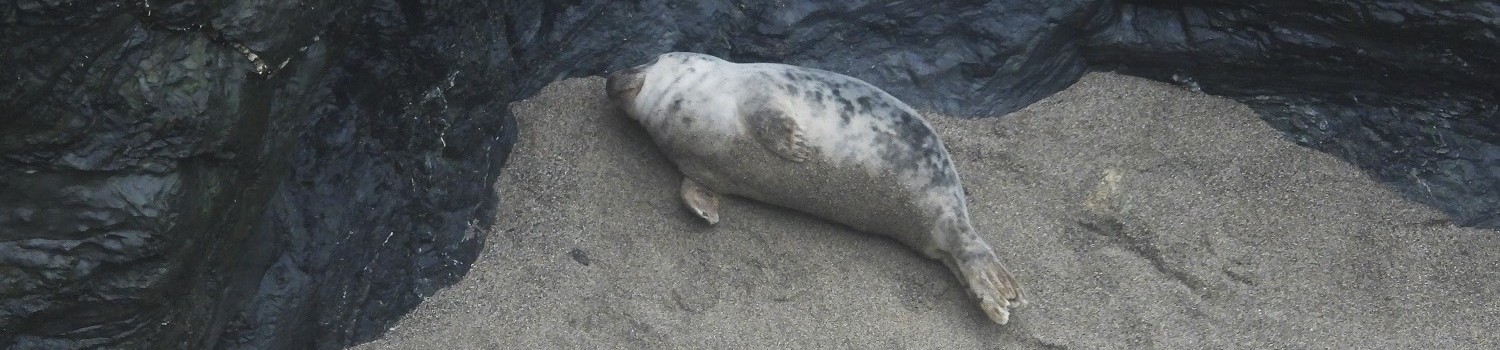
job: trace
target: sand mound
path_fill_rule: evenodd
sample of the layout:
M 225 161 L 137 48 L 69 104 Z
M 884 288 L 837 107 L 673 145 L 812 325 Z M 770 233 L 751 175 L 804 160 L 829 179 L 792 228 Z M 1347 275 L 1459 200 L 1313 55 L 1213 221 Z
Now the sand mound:
M 600 77 L 556 82 L 534 98 L 512 105 L 522 131 L 511 161 L 495 188 L 502 205 L 484 251 L 465 280 L 434 295 L 371 348 L 815 347 L 836 348 L 1208 347 L 1473 348 L 1496 346 L 1500 316 L 1500 232 L 1452 227 L 1441 214 L 1398 197 L 1348 164 L 1284 140 L 1241 104 L 1137 78 L 1096 72 L 1066 90 L 1008 117 L 968 120 L 928 115 L 954 156 L 970 196 L 973 223 L 997 249 L 1026 288 L 1029 302 L 1004 328 L 990 323 L 942 264 L 923 258 L 892 240 L 852 231 L 805 215 L 733 197 L 723 204 L 723 221 L 715 228 L 699 223 L 677 201 L 678 174 L 640 129 L 608 106 Z

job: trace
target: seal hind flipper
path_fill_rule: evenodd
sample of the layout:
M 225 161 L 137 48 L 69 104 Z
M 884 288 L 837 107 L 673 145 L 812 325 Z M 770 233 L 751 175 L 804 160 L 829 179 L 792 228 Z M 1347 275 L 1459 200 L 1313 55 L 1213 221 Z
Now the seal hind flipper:
M 1002 325 L 1008 324 L 1011 309 L 1025 304 L 1021 291 L 1008 269 L 1000 263 L 995 255 L 988 252 L 982 255 L 957 258 L 964 261 L 955 262 L 960 273 L 960 278 L 965 280 L 973 296 L 977 299 L 980 307 L 993 322 Z
M 808 144 L 803 131 L 796 121 L 779 110 L 767 108 L 762 108 L 753 112 L 748 116 L 747 120 L 756 140 L 768 150 L 782 158 L 795 163 L 805 162 L 810 158 L 814 149 Z
M 690 178 L 684 177 L 680 189 L 680 193 L 683 201 L 694 214 L 707 221 L 709 225 L 715 225 L 719 220 L 719 200 L 718 195 L 714 191 L 703 186 Z
M 958 234 L 957 250 L 942 259 L 959 277 L 977 300 L 981 308 L 991 320 L 1001 325 L 1008 324 L 1011 309 L 1025 304 L 1019 284 L 989 246 L 971 230 Z

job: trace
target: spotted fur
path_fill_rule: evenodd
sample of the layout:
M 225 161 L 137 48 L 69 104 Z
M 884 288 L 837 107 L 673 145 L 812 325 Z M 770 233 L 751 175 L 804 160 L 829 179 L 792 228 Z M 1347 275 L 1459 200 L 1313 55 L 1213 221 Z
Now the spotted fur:
M 865 231 L 893 237 L 934 259 L 943 260 L 968 285 L 989 317 L 1002 324 L 1008 319 L 1008 308 L 1021 297 L 1019 288 L 990 248 L 970 226 L 963 188 L 948 152 L 926 121 L 911 107 L 878 88 L 856 78 L 823 70 L 781 64 L 728 62 L 712 56 L 690 53 L 667 53 L 651 63 L 612 74 L 606 88 L 629 117 L 638 121 L 687 178 L 717 193 L 737 195 L 806 212 Z

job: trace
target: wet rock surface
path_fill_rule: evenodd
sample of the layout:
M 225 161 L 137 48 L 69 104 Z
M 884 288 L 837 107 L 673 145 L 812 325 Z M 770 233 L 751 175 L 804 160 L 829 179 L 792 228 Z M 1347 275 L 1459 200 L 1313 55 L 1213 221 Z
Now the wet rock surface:
M 1321 1 L 1123 1 L 1117 4 L 1107 28 L 1095 31 L 1084 56 L 1096 67 L 1116 66 L 1121 72 L 1177 83 L 1246 103 L 1298 144 L 1331 153 L 1358 165 L 1411 198 L 1445 211 L 1460 225 L 1500 228 L 1500 92 L 1500 57 L 1491 53 L 1500 50 L 1500 2 Z
M 359 16 L 334 3 L 238 1 L 206 8 L 195 2 L 69 3 L 24 2 L 6 9 L 6 76 L 18 82 L 7 85 L 0 145 L 0 281 L 0 345 L 18 348 L 281 348 L 334 347 L 378 333 L 390 319 L 417 304 L 423 294 L 456 280 L 466 271 L 482 239 L 466 229 L 489 197 L 483 193 L 504 158 L 513 129 L 506 126 L 504 61 L 481 61 L 459 54 L 435 54 L 448 48 L 480 53 L 494 46 L 490 40 L 430 40 L 433 30 L 411 30 L 398 6 L 362 8 Z
M 505 106 L 562 77 L 592 75 L 641 63 L 660 51 L 700 51 L 739 61 L 776 61 L 834 70 L 865 79 L 920 107 L 960 115 L 994 115 L 1013 111 L 1064 88 L 1090 69 L 1114 70 L 1178 83 L 1244 101 L 1293 140 L 1353 162 L 1410 198 L 1438 207 L 1461 226 L 1500 227 L 1500 129 L 1494 82 L 1500 79 L 1498 2 L 1418 2 L 1254 1 L 785 2 L 781 1 L 362 2 L 241 0 L 224 2 L 23 0 L 0 6 L 0 179 L 0 344 L 20 348 L 120 347 L 337 347 L 374 338 L 424 297 L 464 275 L 486 238 L 472 228 L 484 226 L 497 204 L 489 190 L 517 132 Z

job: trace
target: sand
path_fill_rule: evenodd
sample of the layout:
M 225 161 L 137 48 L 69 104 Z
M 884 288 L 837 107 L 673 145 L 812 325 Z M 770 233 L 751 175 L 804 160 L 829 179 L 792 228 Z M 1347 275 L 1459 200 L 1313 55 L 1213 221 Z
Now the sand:
M 719 226 L 701 224 L 679 204 L 676 193 L 681 177 L 637 126 L 609 107 L 600 77 L 555 82 L 536 96 L 512 105 L 522 136 L 495 190 L 502 204 L 481 255 L 465 279 L 431 297 L 379 339 L 358 349 L 601 348 L 1396 348 L 1494 348 L 1500 343 L 1500 232 L 1454 227 L 1438 212 L 1406 200 L 1345 162 L 1288 142 L 1241 104 L 1156 82 L 1109 73 L 1091 73 L 1069 89 L 1002 118 L 963 119 L 927 114 L 952 153 L 967 189 L 975 224 L 1026 288 L 1029 305 L 1016 311 L 1009 326 L 991 324 L 946 268 L 889 239 L 855 231 L 791 211 L 733 197 L 724 202 Z

